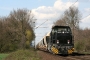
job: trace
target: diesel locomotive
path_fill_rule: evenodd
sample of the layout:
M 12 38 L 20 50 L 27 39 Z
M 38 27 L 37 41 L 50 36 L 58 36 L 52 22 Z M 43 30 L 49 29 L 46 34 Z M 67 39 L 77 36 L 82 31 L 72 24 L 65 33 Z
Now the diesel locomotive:
M 37 45 L 36 48 L 41 50 L 50 52 L 54 54 L 72 54 L 74 51 L 74 41 L 73 36 L 71 30 L 72 29 L 68 26 L 53 26 L 51 30 L 51 32 L 47 33 L 43 38 Z

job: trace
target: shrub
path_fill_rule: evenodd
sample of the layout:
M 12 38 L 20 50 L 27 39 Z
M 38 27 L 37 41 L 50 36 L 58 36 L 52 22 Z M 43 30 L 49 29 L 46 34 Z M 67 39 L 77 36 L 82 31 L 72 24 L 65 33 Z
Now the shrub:
M 82 41 L 77 41 L 75 44 L 75 48 L 77 52 L 83 52 L 85 49 L 85 43 L 82 39 Z
M 30 50 L 18 50 L 18 51 L 11 53 L 7 58 L 6 56 L 5 60 L 40 60 L 40 59 L 39 55 L 38 57 L 36 51 Z

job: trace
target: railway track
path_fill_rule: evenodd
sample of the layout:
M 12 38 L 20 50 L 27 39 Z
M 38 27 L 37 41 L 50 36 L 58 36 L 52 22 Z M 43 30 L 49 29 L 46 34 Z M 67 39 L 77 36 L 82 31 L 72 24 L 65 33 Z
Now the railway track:
M 90 55 L 80 54 L 68 55 L 69 56 L 61 55 L 56 55 L 46 52 L 41 51 L 37 51 L 38 55 L 40 55 L 42 59 L 43 60 L 90 60 Z

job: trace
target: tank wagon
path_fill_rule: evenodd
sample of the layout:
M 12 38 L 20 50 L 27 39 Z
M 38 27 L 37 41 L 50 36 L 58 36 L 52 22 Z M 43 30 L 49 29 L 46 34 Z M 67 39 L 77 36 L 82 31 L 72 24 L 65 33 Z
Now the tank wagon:
M 45 35 L 47 36 L 44 36 L 42 40 L 38 43 L 36 48 L 44 51 L 48 51 L 54 54 L 72 54 L 74 51 L 74 43 L 73 36 L 71 30 L 69 26 L 53 26 L 51 32 L 49 32 Z

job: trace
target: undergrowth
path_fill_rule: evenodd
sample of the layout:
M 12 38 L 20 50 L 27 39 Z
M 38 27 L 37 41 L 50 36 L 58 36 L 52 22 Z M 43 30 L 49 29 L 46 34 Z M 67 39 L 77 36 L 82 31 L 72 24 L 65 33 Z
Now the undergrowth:
M 13 52 L 8 56 L 4 59 L 6 60 L 40 60 L 40 57 L 37 55 L 36 50 L 35 52 L 32 48 L 31 50 L 19 50 L 15 52 Z

